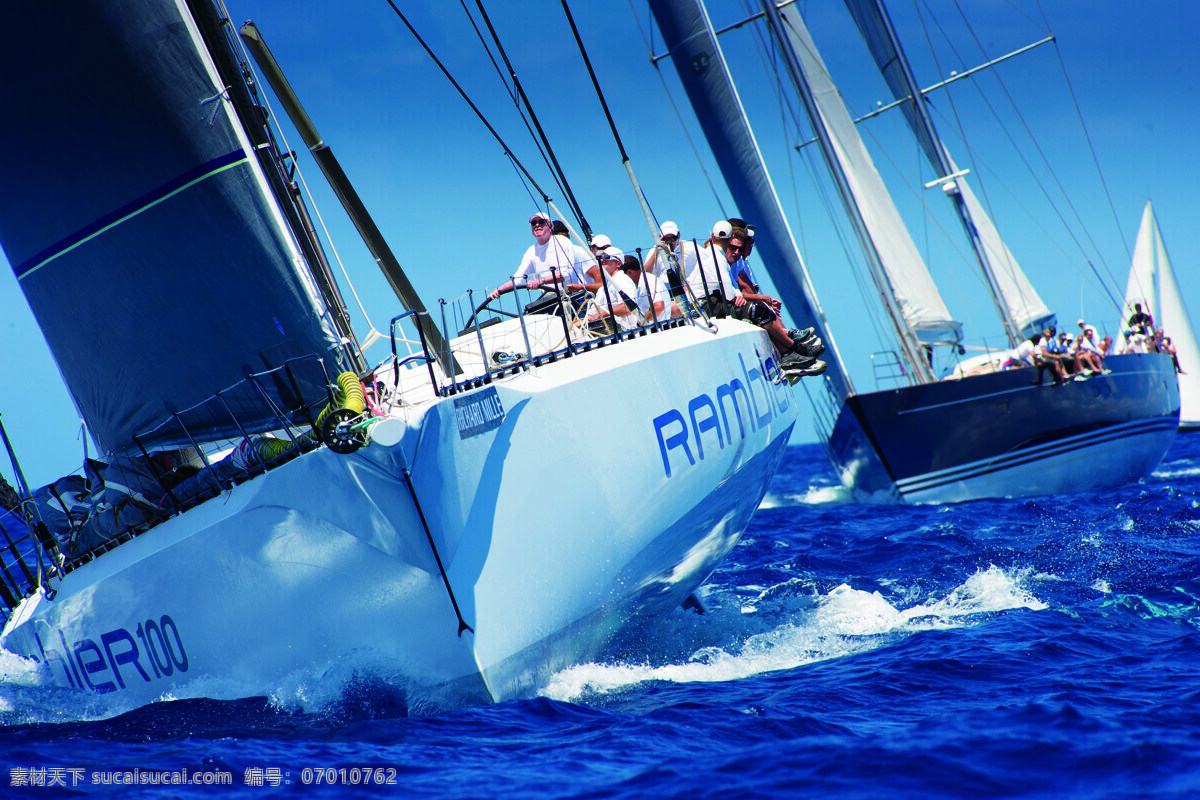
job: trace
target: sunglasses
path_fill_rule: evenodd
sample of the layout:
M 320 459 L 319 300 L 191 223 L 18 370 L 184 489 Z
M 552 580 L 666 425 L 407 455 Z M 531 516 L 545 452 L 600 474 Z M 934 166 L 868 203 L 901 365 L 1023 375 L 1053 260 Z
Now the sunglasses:
M 732 252 L 736 253 L 744 250 L 744 245 L 735 245 L 731 243 L 726 245 L 726 249 L 728 252 Z

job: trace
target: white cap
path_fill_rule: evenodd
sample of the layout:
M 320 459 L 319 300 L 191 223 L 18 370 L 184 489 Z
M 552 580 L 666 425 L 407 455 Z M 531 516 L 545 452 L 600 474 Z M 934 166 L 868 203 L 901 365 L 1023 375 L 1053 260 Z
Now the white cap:
M 596 234 L 591 241 L 591 245 L 598 248 L 606 248 L 611 246 L 611 241 L 608 236 L 601 234 Z
M 680 230 L 674 221 L 665 221 L 660 227 L 660 234 L 663 236 L 671 235 L 678 236 L 680 235 Z
M 622 263 L 624 259 L 624 252 L 612 245 L 602 248 L 601 254 L 610 259 L 614 259 Z
M 529 219 L 529 223 L 531 224 L 535 221 L 540 219 L 550 223 L 550 217 L 546 213 L 538 211 L 534 213 Z
M 732 232 L 732 225 L 726 220 L 720 220 L 714 224 L 712 231 L 713 236 L 720 238 L 728 238 Z

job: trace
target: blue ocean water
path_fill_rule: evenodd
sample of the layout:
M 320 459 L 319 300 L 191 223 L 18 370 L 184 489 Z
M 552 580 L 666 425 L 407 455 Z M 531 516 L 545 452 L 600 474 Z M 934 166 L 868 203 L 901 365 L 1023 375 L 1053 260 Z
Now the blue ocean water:
M 1200 791 L 1200 437 L 1182 435 L 1151 478 L 1118 491 L 922 508 L 853 502 L 837 484 L 817 445 L 793 447 L 747 535 L 703 590 L 706 616 L 680 610 L 653 628 L 625 635 L 601 661 L 564 670 L 536 698 L 425 716 L 412 713 L 403 688 L 363 667 L 284 689 L 274 698 L 228 702 L 181 700 L 118 714 L 101 699 L 45 686 L 29 663 L 0 654 L 0 797 L 65 797 L 123 790 L 100 782 L 103 771 L 171 771 L 228 776 L 229 785 L 141 786 L 137 797 L 318 795 L 451 798 L 1140 797 L 1192 797 Z

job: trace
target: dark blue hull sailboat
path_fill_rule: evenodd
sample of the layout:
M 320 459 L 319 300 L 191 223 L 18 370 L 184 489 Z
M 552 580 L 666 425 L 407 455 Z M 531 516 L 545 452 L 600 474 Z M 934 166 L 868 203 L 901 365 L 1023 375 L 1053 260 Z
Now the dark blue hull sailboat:
M 817 393 L 818 426 L 831 461 L 844 484 L 859 492 L 918 502 L 955 502 L 987 497 L 1034 496 L 1124 484 L 1149 474 L 1172 443 L 1180 413 L 1179 389 L 1169 355 L 1109 356 L 1104 374 L 1054 387 L 1052 374 L 1042 387 L 1032 385 L 1035 369 L 1016 369 L 938 380 L 926 356 L 932 346 L 959 344 L 962 327 L 948 312 L 866 152 L 795 7 L 780 8 L 766 0 L 761 14 L 813 127 L 832 180 L 843 204 L 893 331 L 909 385 L 860 394 L 846 370 L 786 221 L 702 0 L 651 0 L 650 4 L 688 96 L 741 215 L 757 223 L 756 250 L 798 325 L 814 325 L 829 347 L 824 398 Z M 939 139 L 914 96 L 920 96 L 881 3 L 870 0 L 846 1 L 926 156 L 942 178 L 934 182 L 954 204 L 984 274 L 1012 346 L 1054 321 L 1030 285 Z

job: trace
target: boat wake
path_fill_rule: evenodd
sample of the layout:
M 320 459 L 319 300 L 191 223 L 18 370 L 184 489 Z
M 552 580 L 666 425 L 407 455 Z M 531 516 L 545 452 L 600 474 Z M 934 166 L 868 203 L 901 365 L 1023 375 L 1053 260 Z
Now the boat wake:
M 831 485 L 810 485 L 804 492 L 778 494 L 769 491 L 758 508 L 765 509 L 784 508 L 798 506 L 825 505 L 839 505 L 858 501 L 852 490 L 839 484 Z
M 574 666 L 556 674 L 541 694 L 557 701 L 590 701 L 650 682 L 690 683 L 730 681 L 866 652 L 888 646 L 919 631 L 959 628 L 974 625 L 997 613 L 1016 608 L 1040 610 L 1048 607 L 1023 585 L 1030 576 L 1023 572 L 1007 571 L 993 565 L 979 571 L 945 595 L 904 608 L 896 607 L 877 591 L 867 592 L 842 584 L 823 594 L 814 593 L 806 582 L 794 579 L 763 590 L 757 597 L 736 607 L 717 607 L 700 621 L 724 631 L 724 641 L 706 644 L 664 663 L 615 661 Z M 663 631 L 663 639 L 679 637 L 679 629 Z
M 710 611 L 703 616 L 683 611 L 616 640 L 599 662 L 573 666 L 555 674 L 539 696 L 555 700 L 596 703 L 652 683 L 719 683 L 863 653 L 890 646 L 919 631 L 968 627 L 1012 608 L 1039 610 L 1048 607 L 1026 587 L 1040 576 L 992 565 L 978 571 L 945 594 L 907 604 L 843 584 L 821 593 L 810 581 L 794 578 L 775 585 L 712 589 L 703 599 Z M 394 664 L 369 651 L 355 651 L 320 673 L 300 672 L 285 677 L 265 700 L 263 723 L 271 726 L 277 713 L 331 722 L 370 718 L 422 716 L 456 704 L 448 697 L 427 697 L 415 692 Z M 0 726 L 99 721 L 137 712 L 119 692 L 103 695 L 53 686 L 38 663 L 0 650 Z M 236 686 L 195 682 L 163 700 L 184 701 L 155 706 L 168 717 L 194 714 L 191 704 L 207 696 L 240 696 Z
M 1193 478 L 1200 475 L 1200 466 L 1189 461 L 1180 463 L 1164 462 L 1152 472 L 1152 477 L 1159 480 L 1174 480 L 1182 478 Z

